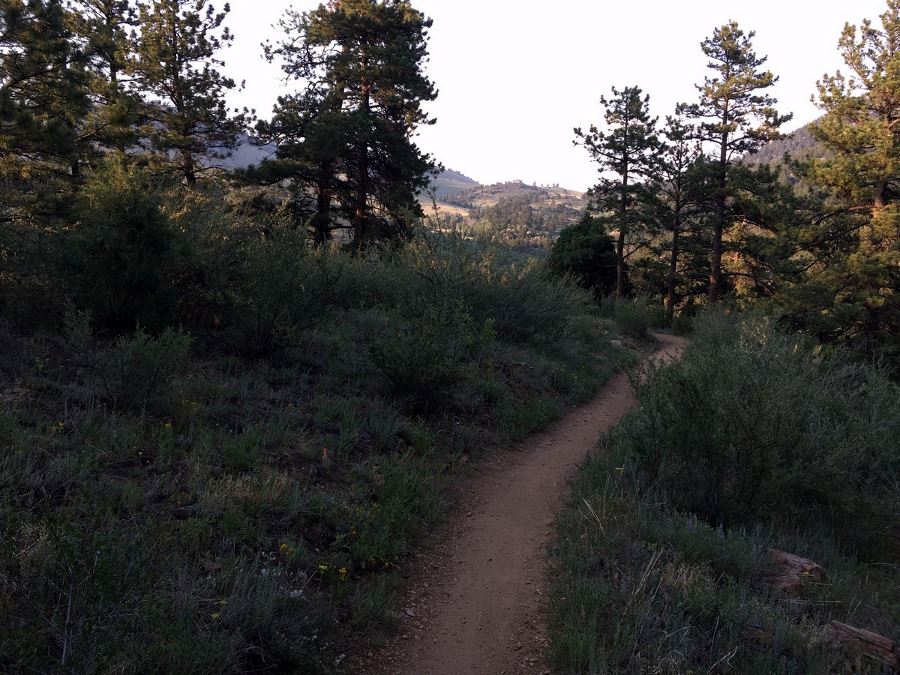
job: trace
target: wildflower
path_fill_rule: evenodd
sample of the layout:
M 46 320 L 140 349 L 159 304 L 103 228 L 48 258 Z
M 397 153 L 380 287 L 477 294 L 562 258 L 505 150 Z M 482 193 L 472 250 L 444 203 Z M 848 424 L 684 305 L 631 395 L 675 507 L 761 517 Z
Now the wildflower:
M 279 551 L 282 556 L 287 556 L 290 554 L 291 550 L 290 546 L 286 543 L 282 543 L 279 548 Z
M 330 567 L 326 564 L 319 564 L 318 567 L 319 571 L 324 573 L 328 571 Z
M 171 422 L 167 422 L 163 425 L 166 430 L 170 430 L 172 429 L 172 425 Z
M 211 617 L 213 621 L 218 621 L 220 618 L 220 613 L 216 612 L 212 614 Z
M 345 581 L 348 575 L 348 569 L 345 567 L 343 567 L 339 569 L 340 579 L 341 581 Z

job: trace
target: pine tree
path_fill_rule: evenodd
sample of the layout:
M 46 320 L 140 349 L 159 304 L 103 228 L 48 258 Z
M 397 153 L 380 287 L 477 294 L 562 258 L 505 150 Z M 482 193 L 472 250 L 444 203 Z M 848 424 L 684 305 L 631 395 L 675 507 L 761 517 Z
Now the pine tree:
M 698 103 L 679 105 L 679 112 L 688 118 L 698 120 L 698 137 L 715 150 L 711 158 L 714 169 L 714 210 L 712 214 L 712 238 L 709 280 L 709 300 L 717 303 L 723 292 L 723 238 L 732 216 L 729 211 L 732 182 L 731 169 L 741 156 L 757 151 L 766 143 L 780 136 L 779 129 L 791 116 L 780 116 L 774 106 L 778 100 L 764 92 L 776 83 L 778 78 L 769 71 L 761 70 L 768 58 L 758 56 L 751 45 L 755 32 L 745 33 L 732 21 L 714 30 L 714 34 L 700 45 L 709 60 L 708 66 L 713 72 L 698 88 L 700 98 Z
M 89 109 L 84 62 L 68 27 L 69 15 L 60 0 L 0 0 L 0 182 L 2 202 L 0 209 L 0 222 L 37 219 L 45 224 L 66 208 L 66 197 L 76 186 L 79 158 L 79 130 Z
M 900 0 L 888 0 L 888 10 L 881 16 L 882 30 L 877 29 L 868 19 L 859 27 L 847 24 L 839 41 L 840 52 L 851 73 L 848 77 L 840 73 L 826 77 L 818 83 L 819 105 L 826 113 L 812 128 L 814 137 L 832 151 L 833 157 L 815 163 L 814 175 L 818 183 L 829 188 L 851 209 L 866 213 L 867 221 L 861 243 L 873 251 L 888 250 L 898 243 L 900 176 L 900 18 Z
M 348 217 L 334 201 L 345 182 L 342 159 L 346 153 L 347 119 L 338 106 L 331 105 L 310 88 L 304 93 L 278 97 L 271 120 L 258 122 L 256 129 L 257 135 L 263 140 L 277 145 L 276 158 L 263 161 L 261 165 L 247 170 L 244 175 L 254 182 L 271 185 L 290 179 L 294 192 L 294 203 L 299 205 L 298 219 L 309 226 L 314 243 L 318 246 L 328 243 L 336 230 L 345 229 Z
M 802 250 L 798 258 L 806 277 L 786 295 L 785 302 L 798 323 L 824 339 L 838 340 L 895 358 L 900 355 L 900 338 L 896 335 L 900 319 L 900 197 L 900 0 L 889 0 L 879 28 L 867 19 L 860 26 L 846 25 L 838 46 L 850 73 L 827 76 L 818 83 L 818 102 L 825 115 L 811 127 L 816 139 L 829 150 L 827 159 L 814 160 L 806 173 L 831 199 L 812 216 L 810 225 L 798 234 Z
M 616 294 L 619 299 L 625 297 L 628 259 L 649 244 L 652 237 L 651 219 L 647 207 L 650 201 L 646 181 L 653 178 L 657 169 L 656 156 L 660 147 L 655 128 L 657 120 L 649 115 L 649 95 L 642 96 L 640 87 L 627 87 L 621 91 L 612 87 L 612 98 L 600 97 L 604 110 L 605 130 L 592 125 L 586 133 L 580 128 L 575 129 L 576 143 L 584 146 L 597 164 L 601 177 L 597 185 L 589 191 L 593 206 L 604 218 L 610 229 L 616 231 Z M 606 173 L 616 174 L 616 178 L 607 178 Z
M 322 245 L 330 240 L 334 231 L 345 228 L 350 216 L 335 207 L 335 200 L 345 182 L 346 169 L 343 163 L 348 139 L 348 121 L 343 109 L 343 90 L 330 85 L 326 68 L 327 53 L 323 50 L 309 48 L 308 38 L 310 15 L 289 9 L 278 23 L 285 37 L 278 44 L 265 44 L 265 56 L 270 62 L 279 61 L 288 80 L 302 83 L 305 89 L 297 93 L 279 97 L 270 121 L 260 121 L 257 125 L 258 136 L 277 145 L 277 157 L 248 172 L 248 177 L 264 183 L 272 183 L 287 178 L 291 180 L 300 199 L 309 192 L 313 200 L 311 213 L 305 215 L 316 245 Z
M 155 104 L 148 105 L 145 114 L 149 122 L 144 131 L 159 159 L 174 168 L 188 186 L 196 183 L 201 158 L 226 156 L 236 145 L 239 134 L 245 127 L 250 115 L 248 110 L 229 112 L 224 101 L 225 92 L 236 88 L 236 82 L 219 72 L 224 63 L 215 55 L 234 40 L 230 30 L 221 27 L 230 10 L 227 2 L 219 13 L 208 0 L 152 0 L 139 6 L 140 28 L 136 59 L 129 69 L 138 90 Z
M 411 141 L 416 127 L 433 122 L 422 109 L 422 103 L 436 99 L 437 92 L 422 70 L 427 57 L 427 32 L 433 23 L 406 0 L 337 0 L 307 13 L 289 12 L 282 23 L 287 38 L 268 53 L 283 60 L 286 72 L 311 82 L 317 93 L 305 102 L 317 101 L 311 146 L 328 134 L 339 131 L 343 146 L 335 155 L 334 169 L 343 177 L 334 195 L 351 222 L 354 248 L 362 248 L 369 241 L 402 235 L 414 219 L 423 215 L 416 194 L 427 186 L 436 164 Z M 320 149 L 301 148 L 314 158 Z
M 701 182 L 697 164 L 702 154 L 694 138 L 694 129 L 677 116 L 667 116 L 665 126 L 662 130 L 663 144 L 659 159 L 659 170 L 653 187 L 656 216 L 661 228 L 670 235 L 668 251 L 668 270 L 666 280 L 666 325 L 672 325 L 677 297 L 677 289 L 680 281 L 679 266 L 681 255 L 682 237 L 691 226 L 698 202 L 698 191 Z
M 74 4 L 73 27 L 81 42 L 81 47 L 88 58 L 89 85 L 93 107 L 81 136 L 90 141 L 91 147 L 117 151 L 122 160 L 126 160 L 126 150 L 135 147 L 139 139 L 137 128 L 141 119 L 141 100 L 132 90 L 129 72 L 134 60 L 132 44 L 133 30 L 138 21 L 137 7 L 133 0 L 77 0 Z

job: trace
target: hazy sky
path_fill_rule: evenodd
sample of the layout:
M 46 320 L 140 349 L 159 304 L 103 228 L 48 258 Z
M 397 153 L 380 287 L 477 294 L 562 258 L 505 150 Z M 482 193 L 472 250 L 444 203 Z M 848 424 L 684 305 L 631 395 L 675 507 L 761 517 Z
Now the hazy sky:
M 446 165 L 485 183 L 516 179 L 584 190 L 595 181 L 596 172 L 584 150 L 572 146 L 573 128 L 600 121 L 599 97 L 611 88 L 636 84 L 650 94 L 653 113 L 664 117 L 679 101 L 695 99 L 694 84 L 702 81 L 707 69 L 699 44 L 716 27 L 733 18 L 746 30 L 756 30 L 756 53 L 769 55 L 768 67 L 781 77 L 776 89 L 781 111 L 795 113 L 792 129 L 818 116 L 810 98 L 821 75 L 842 67 L 836 44 L 845 22 L 859 23 L 864 17 L 876 20 L 886 7 L 884 0 L 638 0 L 627 2 L 596 0 L 414 0 L 414 5 L 435 21 L 431 32 L 429 74 L 440 90 L 439 99 L 428 107 L 438 124 L 420 131 L 419 144 Z M 288 5 L 304 11 L 319 5 L 319 0 L 232 0 L 228 24 L 236 35 L 235 46 L 225 55 L 228 73 L 248 86 L 231 101 L 256 108 L 260 117 L 267 117 L 278 94 L 297 85 L 283 85 L 279 69 L 262 61 L 259 43 L 279 35 L 271 27 Z

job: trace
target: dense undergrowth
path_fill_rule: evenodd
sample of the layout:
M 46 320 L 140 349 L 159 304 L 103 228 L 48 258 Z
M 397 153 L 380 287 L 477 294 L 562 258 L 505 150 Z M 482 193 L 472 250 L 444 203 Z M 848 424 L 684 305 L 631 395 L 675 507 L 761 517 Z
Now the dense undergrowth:
M 713 672 L 778 673 L 890 672 L 888 667 L 827 643 L 825 626 L 833 619 L 897 640 L 900 621 L 897 560 L 900 549 L 900 446 L 900 394 L 896 385 L 875 368 L 849 364 L 838 354 L 825 355 L 799 338 L 781 333 L 764 317 L 709 315 L 696 319 L 694 339 L 680 363 L 651 373 L 639 391 L 639 405 L 604 441 L 577 476 L 569 510 L 561 517 L 553 616 L 553 663 L 561 673 Z M 814 560 L 826 569 L 826 583 L 805 583 L 797 598 L 773 589 L 769 546 Z
M 203 226 L 221 213 L 211 204 L 170 206 L 166 217 L 130 221 L 127 203 L 103 219 L 105 194 L 100 188 L 75 244 L 91 251 L 81 261 L 107 256 L 102 276 L 72 277 L 71 295 L 58 331 L 54 329 L 52 300 L 43 305 L 50 316 L 0 325 L 0 672 L 319 672 L 337 668 L 353 640 L 390 630 L 392 593 L 411 546 L 445 509 L 445 489 L 483 445 L 519 440 L 591 394 L 632 352 L 613 343 L 613 324 L 600 317 L 587 294 L 548 277 L 540 265 L 511 263 L 498 253 L 452 238 L 422 236 L 403 247 L 356 255 L 307 249 L 302 236 L 284 228 L 252 228 Z M 8 317 L 34 306 L 42 285 L 27 280 L 6 296 Z M 155 264 L 145 260 L 147 237 L 159 242 Z M 134 332 L 120 329 L 128 318 L 145 326 Z M 145 261 L 141 267 L 129 266 L 130 255 Z

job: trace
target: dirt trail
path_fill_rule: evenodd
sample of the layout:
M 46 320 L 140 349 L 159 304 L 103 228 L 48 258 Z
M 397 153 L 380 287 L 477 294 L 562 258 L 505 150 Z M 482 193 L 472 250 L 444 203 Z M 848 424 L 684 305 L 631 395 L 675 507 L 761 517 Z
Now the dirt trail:
M 545 581 L 548 568 L 547 550 L 553 534 L 554 516 L 562 508 L 568 482 L 601 435 L 618 422 L 635 402 L 626 374 L 615 375 L 591 402 L 576 409 L 547 430 L 528 439 L 513 451 L 497 451 L 485 461 L 479 472 L 458 495 L 458 510 L 435 536 L 435 543 L 413 561 L 414 573 L 401 614 L 402 633 L 382 649 L 349 667 L 351 673 L 421 675 L 481 675 L 549 673 L 543 656 L 547 642 L 544 620 Z M 660 349 L 650 358 L 668 360 L 676 357 L 685 343 L 681 338 L 659 334 Z

